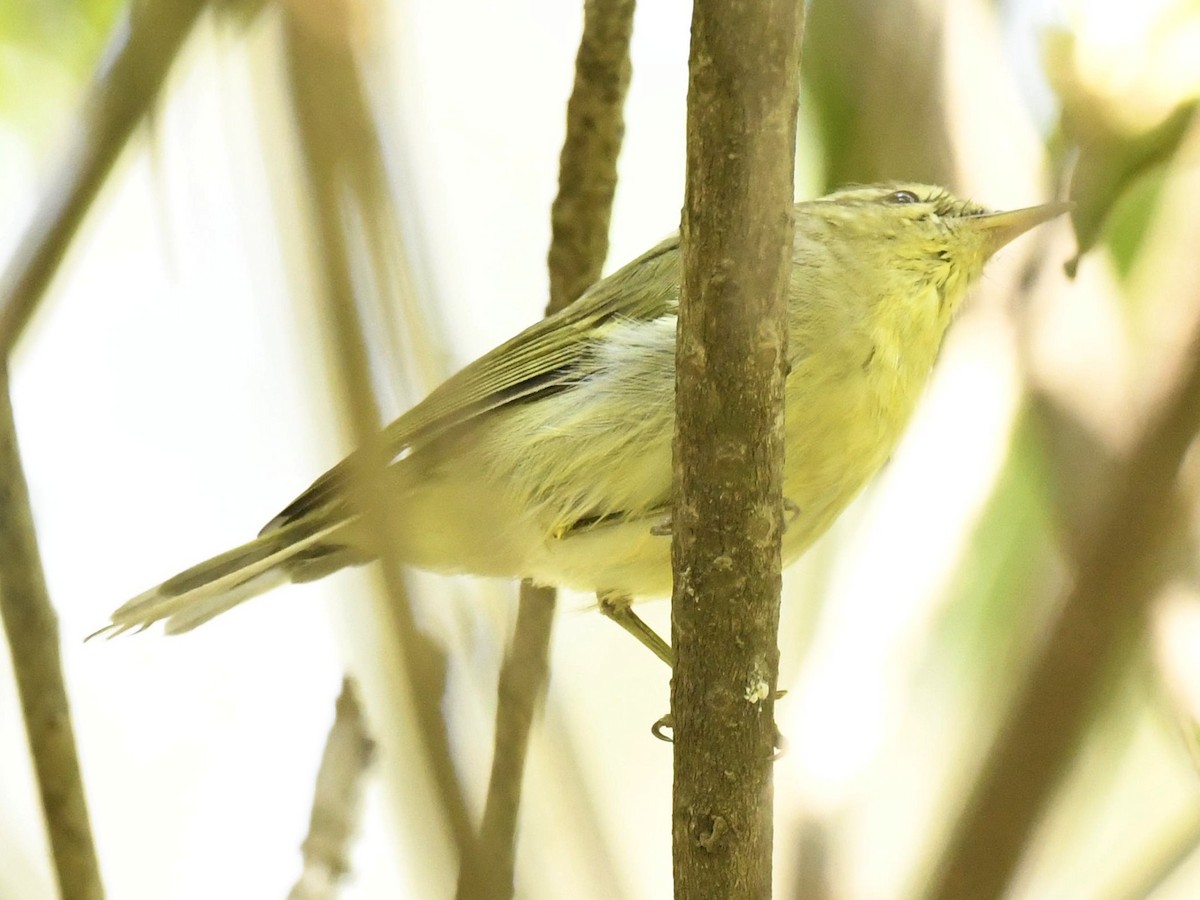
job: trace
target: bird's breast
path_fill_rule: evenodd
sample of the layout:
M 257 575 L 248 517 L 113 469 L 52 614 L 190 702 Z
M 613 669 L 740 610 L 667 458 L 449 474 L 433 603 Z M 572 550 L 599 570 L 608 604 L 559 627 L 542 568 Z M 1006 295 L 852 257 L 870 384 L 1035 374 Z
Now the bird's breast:
M 900 318 L 883 319 L 866 316 L 818 338 L 809 333 L 792 336 L 797 343 L 786 388 L 784 492 L 795 517 L 784 536 L 784 560 L 794 559 L 822 534 L 891 456 L 909 420 L 936 358 L 941 330 Z

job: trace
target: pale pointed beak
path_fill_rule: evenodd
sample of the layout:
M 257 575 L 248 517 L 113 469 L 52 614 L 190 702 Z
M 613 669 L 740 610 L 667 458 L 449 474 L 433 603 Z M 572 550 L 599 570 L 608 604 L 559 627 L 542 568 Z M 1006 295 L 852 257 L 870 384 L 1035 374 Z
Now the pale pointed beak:
M 1053 202 L 1045 204 L 1016 210 L 974 216 L 964 220 L 970 222 L 972 227 L 984 238 L 984 254 L 987 259 L 1010 242 L 1034 227 L 1050 220 L 1074 208 L 1074 204 L 1070 202 Z

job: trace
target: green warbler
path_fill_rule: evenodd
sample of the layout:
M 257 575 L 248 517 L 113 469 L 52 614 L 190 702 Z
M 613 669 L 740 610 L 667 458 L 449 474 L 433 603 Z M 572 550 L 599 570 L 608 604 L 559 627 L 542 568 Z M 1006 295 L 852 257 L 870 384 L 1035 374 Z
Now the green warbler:
M 457 373 L 382 432 L 392 460 L 386 473 L 389 503 L 397 504 L 398 558 L 416 567 L 440 572 L 512 577 L 599 594 L 602 609 L 669 662 L 669 648 L 629 611 L 629 599 L 668 595 L 672 584 L 669 526 L 671 504 L 676 325 L 680 288 L 679 239 L 672 236 L 594 286 L 565 310 L 540 321 Z M 790 517 L 783 539 L 783 562 L 793 561 L 820 536 L 892 454 L 937 358 L 946 330 L 987 260 L 1011 239 L 1069 209 L 1062 202 L 996 214 L 938 188 L 914 183 L 849 188 L 794 207 L 793 265 L 790 276 L 784 491 Z M 372 543 L 350 497 L 351 467 L 346 460 L 324 475 L 265 526 L 256 539 L 187 570 L 116 609 L 105 631 L 115 633 L 165 620 L 167 632 L 183 632 L 282 582 L 308 581 L 373 558 Z

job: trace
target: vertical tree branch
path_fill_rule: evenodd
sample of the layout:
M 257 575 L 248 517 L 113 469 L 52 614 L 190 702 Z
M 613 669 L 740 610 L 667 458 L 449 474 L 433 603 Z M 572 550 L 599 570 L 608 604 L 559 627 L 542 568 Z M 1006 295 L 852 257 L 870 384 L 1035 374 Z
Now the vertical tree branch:
M 526 583 L 521 584 L 518 614 L 513 638 L 499 675 L 493 758 L 480 833 L 480 851 L 475 868 L 461 867 L 456 895 L 459 900 L 481 900 L 512 897 L 515 887 L 516 833 L 522 793 L 524 768 L 535 709 L 544 692 L 549 676 L 549 644 L 555 607 L 555 590 Z
M 1160 557 L 1179 511 L 1171 499 L 1179 466 L 1200 425 L 1200 317 L 1196 317 L 1182 373 L 1165 393 L 1127 457 L 1114 468 L 1112 497 L 1095 520 L 1100 523 L 1091 541 L 1076 549 L 1075 582 L 1049 632 L 1038 650 L 944 852 L 927 896 L 938 900 L 1001 897 L 1011 881 L 1029 839 L 1085 731 L 1117 655 L 1143 627 L 1146 608 L 1171 570 Z
M 548 256 L 550 276 L 550 300 L 546 314 L 554 313 L 572 302 L 599 278 L 608 250 L 608 232 L 617 178 L 617 164 L 624 133 L 623 107 L 631 75 L 630 48 L 635 0 L 585 0 L 583 33 L 576 60 L 575 80 L 567 111 L 567 132 L 560 158 L 559 190 L 552 207 L 552 241 Z
M 6 358 L 27 325 L 96 196 L 133 131 L 151 108 L 183 43 L 206 4 L 205 0 L 151 0 L 131 3 L 110 38 L 105 57 L 83 105 L 76 135 L 33 220 L 0 280 L 0 358 Z
M 37 308 L 86 214 L 133 131 L 150 110 L 183 43 L 206 4 L 204 0 L 154 1 L 133 4 L 121 19 L 109 41 L 105 59 L 94 78 L 67 155 L 0 281 L 0 429 L 0 600 L 19 689 L 61 896 L 65 898 L 99 898 L 104 895 L 92 839 L 61 667 L 56 617 L 46 592 L 12 418 L 5 361 Z
M 0 610 L 10 648 L 61 897 L 97 900 L 104 894 L 92 838 L 61 665 L 57 619 L 46 590 L 12 416 L 6 360 L 37 308 L 91 205 L 133 131 L 159 94 L 183 43 L 206 4 L 204 0 L 133 3 L 110 36 L 105 60 L 95 75 L 66 156 L 0 280 L 0 524 Z
M 783 395 L 786 363 L 787 285 L 791 266 L 792 194 L 803 4 L 797 0 L 696 0 L 689 67 L 687 182 L 681 237 L 683 275 L 677 353 L 672 636 L 676 659 L 671 697 L 674 731 L 673 857 L 676 898 L 771 897 L 773 705 L 777 674 L 782 509 Z
M 101 900 L 104 895 L 90 827 L 61 662 L 58 623 L 46 589 L 26 483 L 20 461 L 6 366 L 0 361 L 0 581 L 0 613 L 8 641 L 60 894 L 64 900 Z
M 547 315 L 565 307 L 599 278 L 608 249 L 608 230 L 617 177 L 616 166 L 624 131 L 623 106 L 630 78 L 629 51 L 635 0 L 585 0 L 583 32 L 576 60 L 575 81 L 567 109 L 567 131 L 560 159 L 559 190 L 552 208 L 552 240 L 549 252 L 550 294 Z M 515 884 L 516 835 L 525 761 L 535 708 L 549 678 L 549 645 L 556 602 L 554 589 L 522 583 L 514 637 L 499 677 L 495 748 L 480 836 L 483 871 L 462 870 L 458 890 L 459 899 L 513 896 Z

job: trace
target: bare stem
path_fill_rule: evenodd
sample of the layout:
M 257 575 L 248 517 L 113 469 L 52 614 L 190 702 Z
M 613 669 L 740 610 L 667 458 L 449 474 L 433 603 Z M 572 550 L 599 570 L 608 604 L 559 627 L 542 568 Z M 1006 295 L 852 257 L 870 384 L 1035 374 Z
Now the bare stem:
M 101 900 L 104 894 L 92 837 L 62 668 L 57 618 L 47 592 L 16 435 L 6 367 L 0 364 L 0 523 L 0 613 L 8 641 L 61 897 L 65 900 Z
M 608 250 L 608 231 L 617 178 L 617 162 L 624 133 L 623 107 L 632 69 L 629 55 L 635 0 L 585 0 L 583 32 L 576 59 L 575 81 L 567 109 L 567 132 L 560 158 L 559 190 L 552 207 L 552 241 L 548 256 L 551 296 L 547 314 L 553 313 L 569 304 L 599 278 Z
M 786 291 L 791 264 L 792 194 L 803 4 L 792 0 L 699 0 L 694 4 L 689 69 L 687 177 L 681 236 L 683 274 L 677 349 L 672 634 L 676 660 L 671 697 L 674 731 L 673 855 L 676 898 L 740 897 L 767 900 L 772 892 L 772 762 L 776 735 L 773 712 L 777 675 L 782 523 L 783 399 L 786 359 Z
M 480 834 L 479 866 L 475 868 L 461 867 L 457 892 L 459 900 L 513 897 L 515 886 L 516 838 L 525 764 L 535 710 L 544 693 L 549 677 L 549 645 L 555 608 L 555 590 L 523 583 L 515 632 L 499 676 L 493 759 Z
M 127 141 L 162 90 L 167 74 L 205 4 L 204 0 L 153 0 L 131 5 L 119 21 L 81 111 L 76 134 L 35 215 L 0 280 L 0 519 L 0 607 L 11 652 L 61 897 L 99 900 L 104 894 L 92 838 L 61 665 L 57 619 L 46 590 L 12 416 L 6 362 L 48 288 L 86 214 Z
M 576 60 L 575 82 L 567 110 L 567 131 L 560 159 L 559 191 L 552 208 L 552 241 L 548 256 L 551 292 L 547 315 L 565 307 L 599 278 L 608 248 L 608 230 L 616 180 L 616 166 L 624 130 L 622 109 L 630 78 L 629 48 L 635 0 L 586 0 L 583 32 Z M 555 591 L 525 583 L 521 587 L 518 616 L 513 641 L 500 673 L 494 754 L 480 837 L 484 871 L 461 870 L 458 898 L 512 897 L 515 883 L 516 836 L 525 762 L 535 707 L 544 694 L 549 675 L 549 645 L 556 602 Z

